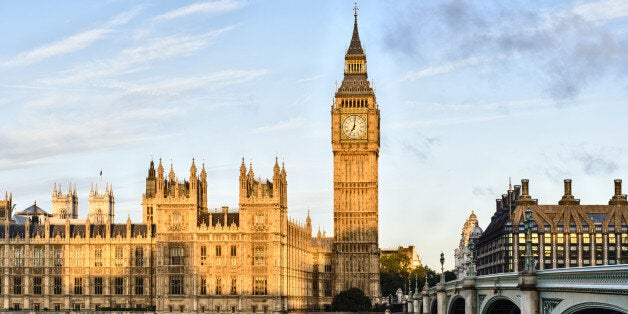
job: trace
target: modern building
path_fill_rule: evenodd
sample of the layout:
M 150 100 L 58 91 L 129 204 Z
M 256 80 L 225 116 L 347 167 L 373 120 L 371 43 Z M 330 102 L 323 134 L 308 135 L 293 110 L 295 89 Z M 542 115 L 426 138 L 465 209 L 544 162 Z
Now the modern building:
M 478 241 L 475 252 L 478 275 L 522 271 L 524 267 L 526 248 L 525 211 L 529 208 L 532 214 L 531 220 L 531 250 L 536 269 L 549 269 L 604 265 L 611 265 L 628 262 L 628 199 L 622 192 L 621 180 L 614 180 L 614 194 L 606 205 L 583 205 L 571 193 L 572 180 L 564 179 L 564 194 L 556 205 L 539 205 L 537 200 L 532 198 L 529 192 L 529 180 L 523 179 L 520 186 L 516 186 L 501 198 L 496 200 L 496 210 L 488 226 Z
M 65 311 L 69 310 L 146 309 L 162 312 L 232 312 L 263 313 L 323 309 L 329 306 L 335 294 L 350 287 L 361 288 L 376 301 L 379 295 L 378 203 L 379 112 L 373 90 L 367 80 L 366 59 L 360 42 L 355 13 L 353 35 L 345 57 L 344 78 L 331 109 L 332 147 L 334 158 L 334 237 L 328 237 L 320 231 L 314 237 L 309 212 L 303 224 L 288 217 L 287 170 L 275 159 L 271 179 L 263 179 L 242 161 L 239 174 L 239 207 L 236 211 L 225 207 L 210 210 L 208 203 L 211 198 L 204 164 L 198 169 L 193 159 L 188 172 L 179 178 L 171 165 L 167 174 L 161 161 L 149 165 L 142 202 L 142 223 L 114 223 L 115 203 L 113 187 L 107 184 L 103 193 L 92 185 L 88 198 L 87 218 L 78 218 L 79 197 L 74 186 L 70 185 L 66 194 L 55 184 L 53 188 L 51 215 L 35 205 L 15 215 L 12 195 L 7 194 L 0 204 L 0 310 L 16 309 Z

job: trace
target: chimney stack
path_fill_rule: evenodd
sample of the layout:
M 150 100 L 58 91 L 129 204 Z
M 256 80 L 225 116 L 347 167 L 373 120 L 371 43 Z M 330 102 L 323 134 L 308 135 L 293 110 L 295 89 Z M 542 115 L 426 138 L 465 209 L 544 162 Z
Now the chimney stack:
M 559 202 L 559 205 L 577 205 L 581 204 L 579 199 L 575 199 L 573 195 L 572 194 L 571 183 L 571 179 L 565 179 L 564 182 L 564 194 L 562 198 Z
M 521 187 L 522 193 L 517 202 L 518 205 L 536 205 L 538 204 L 538 200 L 534 199 L 533 200 L 529 194 L 529 180 L 527 179 L 522 179 L 521 182 Z
M 615 179 L 614 182 L 615 193 L 609 202 L 609 205 L 628 205 L 628 199 L 626 195 L 622 193 L 622 180 L 620 179 Z

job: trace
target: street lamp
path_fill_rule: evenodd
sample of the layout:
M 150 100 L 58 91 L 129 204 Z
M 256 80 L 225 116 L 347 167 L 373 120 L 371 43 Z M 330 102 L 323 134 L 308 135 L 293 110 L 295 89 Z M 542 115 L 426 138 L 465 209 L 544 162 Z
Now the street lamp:
M 442 251 L 440 255 L 441 271 L 441 283 L 444 283 L 445 281 L 444 269 L 444 265 L 445 259 L 444 254 Z
M 468 271 L 467 276 L 472 277 L 476 276 L 475 270 L 474 255 L 474 240 L 470 240 L 469 243 L 468 247 L 469 251 L 469 259 L 470 259 Z
M 532 210 L 528 207 L 525 212 L 525 216 L 524 227 L 526 234 L 526 244 L 525 267 L 525 271 L 534 271 L 534 265 L 532 259 L 531 236 L 532 222 L 533 224 L 532 214 Z

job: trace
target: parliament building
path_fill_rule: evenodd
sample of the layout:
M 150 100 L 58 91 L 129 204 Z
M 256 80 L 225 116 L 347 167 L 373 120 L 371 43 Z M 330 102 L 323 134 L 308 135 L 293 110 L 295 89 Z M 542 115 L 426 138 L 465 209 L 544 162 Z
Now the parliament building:
M 212 197 L 204 164 L 198 168 L 193 159 L 188 172 L 178 177 L 171 166 L 167 173 L 161 161 L 151 161 L 147 172 L 145 191 L 142 197 L 142 223 L 115 223 L 115 200 L 113 186 L 92 186 L 88 200 L 88 216 L 78 218 L 79 199 L 75 186 L 69 186 L 67 192 L 55 184 L 52 194 L 52 207 L 49 213 L 35 204 L 20 212 L 14 212 L 13 196 L 7 193 L 0 204 L 0 310 L 74 310 L 141 309 L 160 312 L 217 312 L 276 313 L 291 310 L 321 310 L 329 307 L 335 293 L 357 286 L 375 301 L 379 298 L 378 198 L 379 112 L 374 92 L 367 78 L 366 58 L 359 38 L 356 13 L 351 41 L 345 56 L 344 78 L 331 106 L 332 146 L 334 165 L 334 236 L 327 237 L 319 231 L 314 236 L 309 213 L 304 223 L 288 218 L 287 169 L 275 160 L 271 179 L 262 179 L 242 160 L 239 173 L 239 209 L 211 209 L 207 207 Z

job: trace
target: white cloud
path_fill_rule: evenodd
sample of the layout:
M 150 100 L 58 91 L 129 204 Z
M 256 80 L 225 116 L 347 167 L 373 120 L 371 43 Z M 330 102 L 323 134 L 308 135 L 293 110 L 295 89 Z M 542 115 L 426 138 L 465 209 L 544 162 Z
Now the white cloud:
M 589 21 L 601 21 L 627 17 L 628 15 L 628 1 L 622 0 L 604 0 L 595 2 L 583 4 L 576 6 L 572 9 L 573 13 L 580 16 Z
M 71 36 L 61 40 L 42 46 L 29 51 L 18 54 L 14 59 L 1 63 L 1 66 L 9 67 L 24 66 L 39 62 L 49 58 L 81 50 L 113 31 L 114 27 L 127 23 L 131 18 L 137 14 L 138 8 L 130 11 L 120 14 L 107 22 L 103 27 L 91 29 Z
M 298 128 L 304 124 L 306 120 L 303 118 L 291 118 L 291 119 L 284 121 L 268 126 L 264 126 L 253 129 L 250 133 L 265 133 L 272 132 L 289 130 Z
M 197 3 L 176 9 L 155 17 L 155 21 L 163 21 L 170 20 L 196 14 L 203 14 L 222 13 L 231 11 L 236 10 L 242 7 L 243 3 L 241 1 L 225 0 L 220 0 L 216 1 L 210 1 L 201 3 Z
M 503 60 L 509 57 L 505 55 L 499 56 L 473 56 L 468 58 L 433 66 L 428 67 L 418 71 L 411 71 L 406 73 L 399 81 L 414 81 L 426 77 L 430 77 L 453 72 L 459 69 L 487 62 Z
M 211 43 L 213 39 L 220 35 L 233 29 L 236 26 L 228 26 L 223 28 L 200 35 L 183 35 L 179 34 L 155 39 L 146 44 L 132 48 L 126 49 L 120 52 L 117 57 L 107 60 L 102 60 L 89 63 L 85 65 L 78 66 L 64 73 L 60 77 L 49 78 L 41 80 L 42 83 L 51 84 L 64 84 L 77 83 L 96 78 L 111 77 L 136 72 L 142 69 L 143 66 L 154 61 L 181 56 L 191 55 L 204 48 Z

